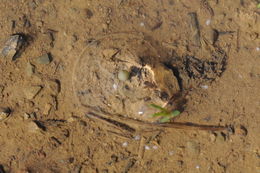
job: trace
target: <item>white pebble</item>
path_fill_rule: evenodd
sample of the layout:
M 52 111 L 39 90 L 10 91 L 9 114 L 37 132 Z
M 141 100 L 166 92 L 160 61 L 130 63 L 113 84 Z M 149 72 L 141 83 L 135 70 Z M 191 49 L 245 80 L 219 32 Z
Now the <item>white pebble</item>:
M 206 19 L 206 25 L 210 25 L 211 21 L 209 18 L 207 21 Z
M 145 146 L 145 150 L 150 150 L 150 147 L 146 145 Z
M 198 165 L 195 167 L 198 169 L 201 167 Z
M 113 84 L 113 87 L 116 91 L 118 87 L 116 84 Z
M 127 147 L 128 146 L 128 142 L 124 142 L 122 145 L 123 147 Z
M 201 88 L 204 89 L 208 89 L 208 85 L 202 85 Z
M 138 113 L 139 115 L 143 115 L 145 113 L 143 111 L 139 111 Z
M 260 47 L 256 47 L 256 51 L 260 51 Z
M 153 148 L 155 150 L 159 149 L 158 148 L 158 146 L 154 145 Z
M 134 137 L 134 140 L 138 140 L 136 141 L 140 140 L 141 137 L 138 135 Z
M 175 153 L 173 151 L 169 151 L 169 155 L 171 156 Z
M 141 22 L 140 25 L 142 27 L 145 25 L 144 22 Z

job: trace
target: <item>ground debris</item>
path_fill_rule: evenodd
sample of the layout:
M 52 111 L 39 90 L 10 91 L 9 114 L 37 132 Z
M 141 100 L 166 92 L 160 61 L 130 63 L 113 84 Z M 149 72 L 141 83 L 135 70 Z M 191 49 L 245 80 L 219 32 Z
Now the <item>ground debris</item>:
M 3 56 L 5 58 L 12 59 L 10 60 L 15 60 L 19 56 L 21 52 L 19 51 L 22 49 L 23 45 L 25 42 L 25 36 L 24 36 L 20 34 L 13 34 L 15 35 L 11 35 L 9 39 L 6 42 L 3 48 L 2 47 L 1 56 Z
M 11 113 L 11 109 L 7 107 L 8 108 L 0 108 L 0 121 L 6 119 L 8 116 L 9 118 L 9 116 Z
M 41 56 L 37 57 L 35 61 L 36 61 L 36 63 L 40 64 L 44 64 L 44 65 L 48 64 L 52 61 L 52 57 L 51 57 L 50 53 L 47 53 Z

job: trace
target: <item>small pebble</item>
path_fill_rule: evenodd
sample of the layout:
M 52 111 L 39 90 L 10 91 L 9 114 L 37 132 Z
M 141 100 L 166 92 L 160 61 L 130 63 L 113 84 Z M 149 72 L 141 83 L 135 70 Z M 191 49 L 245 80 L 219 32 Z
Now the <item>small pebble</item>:
M 256 47 L 256 51 L 260 51 L 260 47 Z
M 26 113 L 24 113 L 23 118 L 24 120 L 28 120 L 30 118 L 30 114 Z
M 206 19 L 206 25 L 210 25 L 211 21 L 209 18 L 207 21 Z
M 171 157 L 174 153 L 174 151 L 169 151 L 170 152 L 168 153 Z
M 224 137 L 221 133 L 217 133 L 216 137 L 216 141 L 217 143 L 221 143 L 225 142 L 226 138 L 225 140 L 225 135 Z
M 198 165 L 196 165 L 196 169 L 199 169 L 201 167 Z
M 115 84 L 113 84 L 113 89 L 116 90 L 117 90 L 118 86 Z
M 103 57 L 110 58 L 117 54 L 118 50 L 116 49 L 106 49 L 102 51 L 102 54 L 105 56 Z
M 150 150 L 150 147 L 146 145 L 145 146 L 145 150 Z
M 34 66 L 29 62 L 28 62 L 25 69 L 27 77 L 28 76 L 32 76 L 34 74 L 35 70 L 35 66 Z
M 143 111 L 139 111 L 138 113 L 139 115 L 143 115 L 145 113 Z
M 144 22 L 141 22 L 140 25 L 142 27 L 144 27 L 145 23 L 144 25 Z
M 34 133 L 38 132 L 40 129 L 40 127 L 33 121 L 32 121 L 28 123 L 28 131 Z
M 71 117 L 67 119 L 67 122 L 71 123 L 77 120 L 77 118 L 73 116 L 71 116 Z
M 208 85 L 202 85 L 201 88 L 204 89 L 208 89 Z
M 0 121 L 5 119 L 10 115 L 11 111 L 11 109 L 9 108 L 0 108 Z
M 18 57 L 15 57 L 17 53 L 17 51 L 19 51 L 22 47 L 23 43 L 25 43 L 24 38 L 22 35 L 17 34 L 10 36 L 10 37 L 5 44 L 1 52 L 1 55 L 6 58 L 15 59 Z
M 123 147 L 127 147 L 128 146 L 128 142 L 124 142 L 122 145 Z
M 50 111 L 52 107 L 51 103 L 50 105 L 48 102 L 45 106 L 43 113 L 43 115 L 49 115 Z
M 158 146 L 154 145 L 152 148 L 155 150 L 159 149 L 158 148 Z
M 130 75 L 130 73 L 128 71 L 124 70 L 120 70 L 118 73 L 118 79 L 122 81 L 125 81 L 129 79 Z
M 45 54 L 37 58 L 36 59 L 36 63 L 41 64 L 45 64 L 45 65 L 50 63 L 51 62 L 51 58 L 50 54 Z
M 42 87 L 40 86 L 30 86 L 32 87 L 25 88 L 24 93 L 27 99 L 32 99 L 41 91 Z
M 138 135 L 134 137 L 134 140 L 138 140 L 137 141 L 141 139 L 142 138 Z

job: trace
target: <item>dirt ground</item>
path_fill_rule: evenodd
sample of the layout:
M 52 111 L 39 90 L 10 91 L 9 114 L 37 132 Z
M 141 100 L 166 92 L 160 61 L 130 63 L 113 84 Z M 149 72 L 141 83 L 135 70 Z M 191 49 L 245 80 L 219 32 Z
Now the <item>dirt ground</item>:
M 13 60 L 5 57 L 0 59 L 0 105 L 1 109 L 0 134 L 0 172 L 23 173 L 29 172 L 50 173 L 143 173 L 147 172 L 156 173 L 260 173 L 260 115 L 260 13 L 256 0 L 240 0 L 235 1 L 213 0 L 190 1 L 185 0 L 32 0 L 3 0 L 0 4 L 0 39 L 1 51 L 12 34 L 20 34 L 24 39 L 20 56 Z M 182 113 L 172 121 L 186 124 L 182 129 L 145 126 L 145 122 L 150 120 L 141 116 L 137 109 L 140 105 L 156 101 L 160 104 L 179 95 L 181 102 L 174 100 L 171 108 L 179 109 Z M 121 53 L 126 50 L 134 54 L 137 59 L 134 63 L 141 68 L 148 64 L 155 72 L 159 86 L 154 86 L 152 82 L 140 81 L 136 78 L 123 82 L 117 79 L 117 70 L 121 68 L 131 68 L 121 60 L 116 61 L 114 48 L 121 51 L 120 56 L 131 60 L 131 56 Z M 188 123 L 225 127 L 221 131 L 207 130 L 192 127 Z M 117 117 L 123 121 L 123 127 L 110 120 Z M 49 63 L 38 58 L 47 53 Z M 98 118 L 93 111 L 107 118 Z M 141 99 L 142 92 L 149 96 Z M 118 93 L 112 93 L 114 88 Z M 141 86 L 146 84 L 148 89 Z M 140 82 L 138 86 L 133 82 Z

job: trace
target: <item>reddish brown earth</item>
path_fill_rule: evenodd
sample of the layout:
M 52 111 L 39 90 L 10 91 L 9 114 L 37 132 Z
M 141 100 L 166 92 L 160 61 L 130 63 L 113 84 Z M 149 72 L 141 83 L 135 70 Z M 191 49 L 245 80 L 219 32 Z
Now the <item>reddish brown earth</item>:
M 179 0 L 76 0 L 59 1 L 50 0 L 3 0 L 0 4 L 0 41 L 1 49 L 12 34 L 24 34 L 27 43 L 16 60 L 0 58 L 0 108 L 11 108 L 11 114 L 0 122 L 0 172 L 22 173 L 29 172 L 47 173 L 51 172 L 92 173 L 148 172 L 155 173 L 209 173 L 260 173 L 260 119 L 259 115 L 260 109 L 260 13 L 255 0 L 244 1 L 206 0 L 197 1 Z M 151 121 L 133 113 L 141 103 L 134 100 L 143 92 L 143 88 L 132 91 L 137 85 L 132 80 L 120 83 L 117 78 L 117 69 L 131 67 L 120 64 L 112 72 L 114 61 L 95 62 L 103 65 L 97 69 L 100 75 L 107 73 L 112 75 L 109 82 L 106 77 L 98 79 L 91 78 L 92 71 L 87 69 L 89 63 L 84 58 L 90 45 L 98 53 L 108 48 L 126 48 L 139 58 L 140 54 L 147 56 L 143 62 L 133 61 L 139 65 L 150 65 L 157 75 L 158 87 L 170 96 L 177 94 L 181 95 L 182 103 L 176 107 L 169 106 L 169 108 L 181 109 L 182 113 L 172 121 L 178 122 L 230 127 L 221 131 L 177 129 L 173 128 L 167 129 L 161 128 L 155 130 L 145 126 L 134 126 L 135 132 L 123 129 L 104 120 L 94 118 L 86 115 L 97 107 L 106 108 L 107 116 L 112 119 L 116 113 L 126 118 L 123 123 L 132 125 L 129 118 Z M 124 97 L 125 107 L 119 108 L 122 104 L 110 92 L 113 82 L 118 82 L 123 92 L 118 96 Z M 49 64 L 38 64 L 37 58 L 47 53 L 51 54 L 52 60 Z M 157 96 L 152 96 L 154 86 L 149 82 L 151 89 L 145 93 L 153 99 L 147 105 L 156 100 L 161 104 L 168 97 L 158 100 Z M 148 47 L 122 41 L 126 38 L 145 42 Z M 79 90 L 84 87 L 93 89 L 92 95 L 85 97 L 84 92 Z M 122 89 L 127 82 L 129 95 Z M 107 51 L 104 59 L 112 52 Z M 196 12 L 197 23 L 193 20 Z M 107 102 L 102 101 L 103 94 Z M 97 41 L 103 46 L 98 47 Z M 132 57 L 127 57 L 130 62 Z M 110 110 L 109 101 L 112 105 Z

